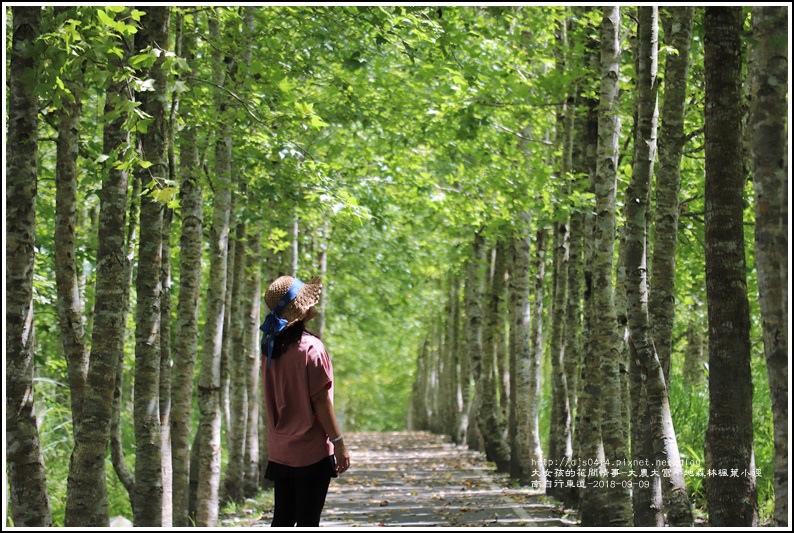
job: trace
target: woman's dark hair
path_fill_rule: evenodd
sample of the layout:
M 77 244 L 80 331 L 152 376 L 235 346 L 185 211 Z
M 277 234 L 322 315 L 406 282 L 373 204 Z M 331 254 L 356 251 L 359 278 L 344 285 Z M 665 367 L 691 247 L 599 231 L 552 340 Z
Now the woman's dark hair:
M 299 341 L 305 330 L 305 326 L 304 322 L 299 320 L 299 321 L 285 329 L 275 336 L 274 345 L 272 356 L 272 359 L 276 359 L 293 344 Z

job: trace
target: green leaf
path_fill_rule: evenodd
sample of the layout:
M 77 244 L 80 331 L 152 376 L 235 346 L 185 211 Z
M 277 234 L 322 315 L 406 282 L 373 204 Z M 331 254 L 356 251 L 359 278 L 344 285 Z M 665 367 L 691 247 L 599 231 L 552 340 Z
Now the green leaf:
M 156 60 L 157 56 L 154 50 L 149 50 L 147 52 L 135 55 L 130 58 L 129 63 L 130 66 L 137 69 L 140 68 L 148 68 L 152 66 Z
M 310 121 L 310 125 L 313 127 L 318 128 L 318 129 L 329 125 L 324 121 L 317 115 L 312 115 Z
M 296 101 L 294 104 L 297 110 L 305 115 L 310 115 L 315 113 L 313 108 L 313 104 L 311 103 L 302 102 Z
M 295 84 L 291 82 L 288 78 L 284 78 L 279 82 L 278 86 L 281 91 L 285 93 L 287 93 L 291 91 L 295 86 Z
M 115 27 L 115 20 L 111 17 L 103 10 L 97 10 L 97 15 L 100 22 L 102 24 L 109 27 Z
M 140 119 L 142 120 L 138 120 L 135 124 L 135 130 L 139 132 L 144 134 L 148 132 L 148 127 L 153 121 L 153 119 Z
M 166 188 L 159 189 L 155 188 L 151 191 L 150 195 L 154 200 L 158 202 L 167 204 L 174 200 L 175 197 L 179 190 L 175 188 L 165 187 Z
M 139 29 L 135 26 L 121 22 L 118 23 L 117 28 L 120 33 L 124 35 L 134 35 Z
M 111 54 L 116 55 L 119 59 L 123 58 L 123 52 L 119 47 L 115 46 L 112 46 L 114 47 L 110 47 L 107 51 L 107 54 Z

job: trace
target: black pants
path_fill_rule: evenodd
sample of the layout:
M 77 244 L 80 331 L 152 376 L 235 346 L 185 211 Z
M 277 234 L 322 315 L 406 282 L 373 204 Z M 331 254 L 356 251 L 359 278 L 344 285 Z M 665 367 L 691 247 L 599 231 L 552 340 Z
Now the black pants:
M 321 513 L 323 509 L 330 481 L 330 475 L 326 477 L 289 477 L 275 480 L 275 508 L 271 527 L 318 527 Z

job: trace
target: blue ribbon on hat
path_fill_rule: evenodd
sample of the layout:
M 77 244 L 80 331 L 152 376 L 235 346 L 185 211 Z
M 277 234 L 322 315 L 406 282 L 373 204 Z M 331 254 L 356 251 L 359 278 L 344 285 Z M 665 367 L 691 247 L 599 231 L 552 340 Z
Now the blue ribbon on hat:
M 275 336 L 288 326 L 287 320 L 279 316 L 279 313 L 293 300 L 297 297 L 304 284 L 299 279 L 295 278 L 292 284 L 273 310 L 268 314 L 264 322 L 259 328 L 263 333 L 262 339 L 260 344 L 263 354 L 267 348 L 267 368 L 271 367 L 270 366 L 274 345 Z

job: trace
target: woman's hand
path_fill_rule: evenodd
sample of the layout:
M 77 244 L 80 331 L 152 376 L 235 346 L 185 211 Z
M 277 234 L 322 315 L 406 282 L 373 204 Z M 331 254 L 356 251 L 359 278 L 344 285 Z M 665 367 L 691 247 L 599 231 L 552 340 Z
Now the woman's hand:
M 344 440 L 340 440 L 339 442 L 334 443 L 334 454 L 336 462 L 336 470 L 337 474 L 341 474 L 347 470 L 350 466 L 350 459 L 349 454 L 344 443 Z

